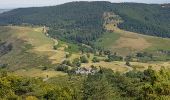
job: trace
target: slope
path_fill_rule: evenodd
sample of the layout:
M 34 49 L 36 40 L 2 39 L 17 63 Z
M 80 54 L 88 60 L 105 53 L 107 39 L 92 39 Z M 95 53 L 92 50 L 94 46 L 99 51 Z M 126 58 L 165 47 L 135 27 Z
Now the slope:
M 57 40 L 54 41 L 54 40 L 48 37 L 44 34 L 42 30 L 44 28 L 40 27 L 30 27 L 12 26 L 1 26 L 0 29 L 0 40 L 1 45 L 0 47 L 2 48 L 0 51 L 2 52 L 3 50 L 6 51 L 5 45 L 9 45 L 10 44 L 12 49 L 11 49 L 7 52 L 1 54 L 0 57 L 0 64 L 7 64 L 7 67 L 11 70 L 15 70 L 23 68 L 32 68 L 46 66 L 50 67 L 53 64 L 59 63 L 65 58 L 65 54 L 64 50 L 53 50 L 53 46 L 57 44 Z
M 117 25 L 118 25 L 123 22 L 121 18 L 122 17 L 120 17 L 114 13 L 109 12 L 108 16 L 106 17 L 105 15 L 105 21 L 106 21 L 104 25 L 107 32 L 101 36 L 102 37 L 96 40 L 95 45 L 112 50 L 113 52 L 117 52 L 122 55 L 127 55 L 145 51 L 154 53 L 159 51 L 160 50 L 170 51 L 170 47 L 168 46 L 170 42 L 170 39 L 168 38 L 163 38 L 151 36 L 143 35 L 133 32 L 126 31 L 118 28 Z
M 52 37 L 61 39 L 65 41 L 80 43 L 92 44 L 92 41 L 98 39 L 105 31 L 103 27 L 103 13 L 105 12 L 109 12 L 111 11 L 118 15 L 122 18 L 123 22 L 118 25 L 119 28 L 139 33 L 148 35 L 152 35 L 162 37 L 170 37 L 170 23 L 169 25 L 170 17 L 170 8 L 165 5 L 165 7 L 161 5 L 157 4 L 148 4 L 126 3 L 116 3 L 116 4 L 108 2 L 70 2 L 72 3 L 68 3 L 56 6 L 48 7 L 23 8 L 17 9 L 1 14 L 0 15 L 0 23 L 1 25 L 12 24 L 21 24 L 26 23 L 30 24 L 43 25 L 50 27 L 49 33 Z

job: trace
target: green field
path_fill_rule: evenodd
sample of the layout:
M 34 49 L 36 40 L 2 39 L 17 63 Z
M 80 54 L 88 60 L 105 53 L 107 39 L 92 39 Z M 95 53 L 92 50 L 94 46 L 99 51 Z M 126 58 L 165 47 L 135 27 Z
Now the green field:
M 117 41 L 120 37 L 120 34 L 113 32 L 107 32 L 103 34 L 101 38 L 97 39 L 97 41 L 95 43 L 96 46 L 108 48 L 116 42 L 116 39 Z
M 161 50 L 159 49 L 166 50 L 170 50 L 170 46 L 169 42 L 170 44 L 170 39 L 169 38 L 165 38 L 153 37 L 149 37 L 147 38 L 146 36 L 147 41 L 152 43 L 152 46 L 146 49 L 149 50 Z

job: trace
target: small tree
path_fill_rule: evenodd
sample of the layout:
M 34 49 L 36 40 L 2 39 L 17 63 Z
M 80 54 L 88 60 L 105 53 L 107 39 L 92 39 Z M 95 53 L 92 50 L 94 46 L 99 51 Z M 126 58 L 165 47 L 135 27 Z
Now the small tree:
M 41 69 L 43 70 L 47 70 L 48 68 L 49 67 L 45 66 Z
M 67 65 L 60 64 L 60 66 L 59 64 L 56 68 L 56 71 L 59 71 L 68 72 L 69 68 Z
M 130 62 L 127 60 L 126 63 L 127 66 L 131 66 Z
M 55 50 L 59 49 L 58 48 L 58 45 L 54 45 L 53 48 Z
M 90 58 L 90 54 L 88 53 L 87 52 L 87 57 Z
M 100 61 L 97 57 L 93 57 L 92 61 L 95 63 L 97 62 L 101 62 Z
M 103 51 L 101 49 L 99 52 L 99 56 L 102 56 L 103 55 Z
M 104 52 L 105 55 L 110 55 L 111 53 L 111 51 L 107 50 L 105 51 Z
M 66 54 L 66 58 L 72 57 L 70 56 L 73 54 L 70 53 L 68 54 Z
M 86 56 L 81 56 L 80 59 L 81 63 L 88 63 L 88 60 Z
M 80 59 L 79 58 L 75 58 L 72 63 L 73 66 L 76 67 L 80 67 L 81 65 Z
M 70 60 L 65 60 L 61 63 L 69 66 L 72 66 L 72 62 L 71 64 Z

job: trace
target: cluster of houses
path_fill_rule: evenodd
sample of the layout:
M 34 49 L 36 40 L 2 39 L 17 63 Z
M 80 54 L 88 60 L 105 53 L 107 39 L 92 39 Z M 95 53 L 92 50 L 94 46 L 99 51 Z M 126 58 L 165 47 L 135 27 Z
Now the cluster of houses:
M 81 67 L 77 68 L 78 69 L 74 72 L 77 74 L 86 75 L 90 75 L 88 74 L 93 75 L 99 71 L 95 68 L 87 67 Z

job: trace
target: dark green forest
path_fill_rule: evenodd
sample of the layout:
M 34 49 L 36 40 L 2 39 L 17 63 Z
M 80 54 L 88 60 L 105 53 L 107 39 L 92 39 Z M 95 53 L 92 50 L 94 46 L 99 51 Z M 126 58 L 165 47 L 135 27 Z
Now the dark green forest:
M 157 4 L 148 4 L 126 3 L 120 3 L 100 2 L 70 2 L 72 3 L 68 3 L 60 5 L 48 7 L 21 8 L 0 14 L 0 25 L 5 25 L 9 24 L 18 25 L 22 24 L 39 25 L 44 25 L 49 27 L 50 28 L 49 33 L 52 37 L 57 38 L 71 42 L 90 44 L 104 33 L 105 31 L 103 27 L 103 16 L 104 12 L 113 12 L 120 16 L 123 20 L 123 23 L 118 24 L 119 28 L 140 33 L 143 34 L 156 36 L 163 37 L 170 37 L 170 7 L 165 5 L 164 6 Z
M 165 6 L 164 8 L 162 5 L 150 4 L 151 5 L 145 4 L 132 4 L 128 3 L 130 4 L 121 4 L 117 5 L 117 6 L 114 11 L 123 18 L 124 22 L 120 24 L 119 23 L 119 27 L 126 30 L 135 32 L 143 34 L 156 36 L 163 37 L 170 37 L 169 32 L 170 34 L 170 8 Z

